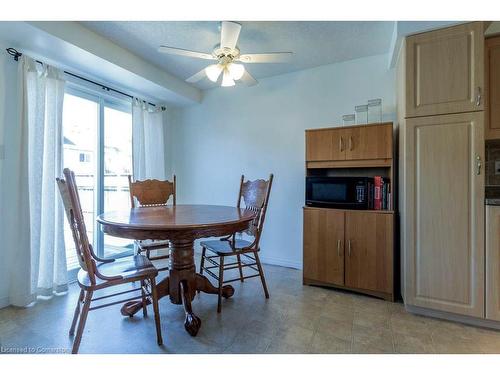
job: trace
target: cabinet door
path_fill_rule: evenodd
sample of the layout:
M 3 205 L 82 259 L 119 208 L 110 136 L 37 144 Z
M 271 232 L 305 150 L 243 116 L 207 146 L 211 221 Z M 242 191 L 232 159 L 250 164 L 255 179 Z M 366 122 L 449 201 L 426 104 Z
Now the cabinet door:
M 479 317 L 483 316 L 484 308 L 484 168 L 478 164 L 484 157 L 483 112 L 406 119 L 404 164 L 405 206 L 404 238 L 405 254 L 405 302 L 411 305 Z
M 304 228 L 303 249 L 304 267 L 303 274 L 305 279 L 340 285 L 344 285 L 344 213 L 340 211 L 325 209 L 312 209 L 304 208 Z
M 486 130 L 485 139 L 500 139 L 500 37 L 486 39 L 485 64 L 485 92 L 486 116 L 485 120 Z
M 372 159 L 388 159 L 392 158 L 392 143 L 393 135 L 392 122 L 391 124 L 371 126 L 363 126 L 350 128 L 344 130 L 344 137 L 346 141 L 346 159 L 349 160 Z
M 486 318 L 488 319 L 500 321 L 500 206 L 486 206 Z
M 350 287 L 387 293 L 393 293 L 393 215 L 385 213 L 346 211 L 345 236 L 346 245 L 345 278 L 346 286 Z
M 406 117 L 410 117 L 465 112 L 483 110 L 483 102 L 482 98 L 484 66 L 484 35 L 482 22 L 474 22 L 415 35 L 407 38 L 406 63 Z
M 342 135 L 342 129 L 320 129 L 318 130 L 312 130 L 306 131 L 306 161 L 322 161 L 345 160 L 345 155 L 346 143 L 345 139 Z

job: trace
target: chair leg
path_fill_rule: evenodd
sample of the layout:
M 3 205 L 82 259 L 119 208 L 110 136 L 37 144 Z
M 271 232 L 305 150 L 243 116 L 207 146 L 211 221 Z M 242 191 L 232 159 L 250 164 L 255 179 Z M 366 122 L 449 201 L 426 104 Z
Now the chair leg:
M 147 296 L 145 290 L 146 284 L 144 280 L 140 280 L 141 288 L 142 303 L 143 317 L 147 317 Z
M 140 246 L 138 241 L 135 241 L 134 246 L 134 255 L 140 255 L 142 251 L 141 247 Z
M 91 291 L 87 291 L 84 300 L 83 308 L 82 309 L 80 319 L 78 325 L 76 336 L 74 340 L 72 351 L 72 354 L 76 354 L 78 351 L 83 333 L 86 321 L 90 306 L 93 292 Z
M 222 255 L 220 258 L 219 267 L 219 271 L 218 290 L 218 303 L 217 312 L 220 313 L 221 311 L 222 294 L 223 280 L 224 262 L 224 258 Z
M 240 255 L 237 255 L 238 267 L 239 268 L 240 282 L 244 282 L 243 273 L 241 263 L 241 259 Z
M 204 272 L 203 266 L 204 268 L 205 260 L 206 248 L 204 247 L 202 247 L 202 251 L 200 265 L 200 275 L 203 275 L 203 270 Z M 196 293 L 199 294 L 202 292 L 199 290 L 197 290 Z
M 260 261 L 257 251 L 255 251 L 254 254 L 255 258 L 258 268 L 261 280 L 266 298 L 269 298 L 269 294 L 267 286 L 265 279 L 263 268 Z
M 200 264 L 200 275 L 203 275 L 203 269 L 205 260 L 206 248 L 204 247 L 202 247 L 202 252 Z
M 154 277 L 150 279 L 151 286 L 151 290 L 154 314 L 155 318 L 156 331 L 157 335 L 157 339 L 158 345 L 163 345 L 161 330 L 160 318 L 158 302 L 158 298 L 156 284 L 155 278 Z
M 80 314 L 80 305 L 83 301 L 84 297 L 84 291 L 85 290 L 81 289 L 77 302 L 72 323 L 69 331 L 69 335 L 74 335 L 74 332 L 77 321 Z

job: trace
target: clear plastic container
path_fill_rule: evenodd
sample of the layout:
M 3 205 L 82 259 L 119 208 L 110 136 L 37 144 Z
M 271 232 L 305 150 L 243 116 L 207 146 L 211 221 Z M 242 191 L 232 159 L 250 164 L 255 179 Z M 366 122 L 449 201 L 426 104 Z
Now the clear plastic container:
M 358 105 L 360 106 L 355 106 L 355 120 L 356 124 L 367 124 L 368 122 L 368 106 L 366 105 Z
M 343 126 L 350 126 L 355 124 L 355 114 L 350 114 L 348 115 L 344 115 L 342 116 Z
M 373 100 L 368 100 L 368 110 L 367 119 L 368 123 L 378 123 L 382 122 L 382 99 L 371 99 Z

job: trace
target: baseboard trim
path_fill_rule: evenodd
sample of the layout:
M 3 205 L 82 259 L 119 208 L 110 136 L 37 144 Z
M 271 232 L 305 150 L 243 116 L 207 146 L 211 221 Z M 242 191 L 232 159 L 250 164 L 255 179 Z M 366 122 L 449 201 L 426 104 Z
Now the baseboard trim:
M 302 263 L 300 262 L 291 261 L 288 259 L 279 258 L 275 257 L 270 257 L 262 255 L 263 254 L 259 252 L 259 256 L 262 263 L 272 265 L 287 267 L 287 268 L 302 269 Z M 201 255 L 201 249 L 195 248 L 195 253 L 199 255 Z
M 267 264 L 280 266 L 297 269 L 302 269 L 302 263 L 298 262 L 291 261 L 287 259 L 263 256 L 260 252 L 259 254 L 260 258 L 262 262 L 262 263 Z
M 5 307 L 9 306 L 9 297 L 1 297 L 0 300 L 0 309 Z
M 407 311 L 414 314 L 419 315 L 446 320 L 457 322 L 469 325 L 492 329 L 500 330 L 500 322 L 481 318 L 466 316 L 454 313 L 445 312 L 411 305 L 405 304 L 405 307 Z

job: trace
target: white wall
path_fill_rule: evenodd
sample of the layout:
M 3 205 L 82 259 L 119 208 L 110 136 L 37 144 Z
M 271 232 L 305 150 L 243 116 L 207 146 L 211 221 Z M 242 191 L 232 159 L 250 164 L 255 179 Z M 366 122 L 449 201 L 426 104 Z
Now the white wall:
M 9 262 L 8 259 L 15 250 L 12 246 L 12 239 L 8 236 L 12 215 L 15 215 L 15 206 L 9 198 L 15 193 L 17 181 L 8 177 L 16 174 L 12 169 L 16 164 L 16 158 L 18 155 L 18 145 L 9 142 L 9 139 L 13 139 L 16 132 L 19 132 L 17 103 L 18 103 L 17 64 L 11 57 L 4 52 L 7 46 L 0 39 L 0 145 L 4 145 L 5 160 L 0 159 L 0 308 L 6 306 L 8 301 L 8 292 L 10 284 L 9 275 L 7 271 Z
M 173 169 L 177 175 L 179 203 L 204 203 L 234 205 L 237 197 L 239 178 L 242 173 L 249 179 L 266 178 L 272 172 L 275 176 L 262 242 L 262 258 L 265 262 L 301 268 L 302 264 L 302 207 L 304 202 L 305 152 L 304 130 L 310 128 L 339 126 L 343 114 L 353 113 L 355 105 L 366 103 L 367 99 L 382 98 L 384 118 L 392 121 L 395 117 L 395 72 L 387 68 L 388 55 L 380 55 L 341 63 L 324 66 L 261 80 L 257 86 L 249 87 L 217 88 L 207 91 L 201 104 L 172 112 L 173 136 L 171 140 Z

